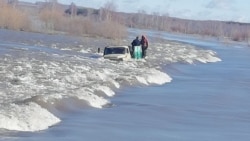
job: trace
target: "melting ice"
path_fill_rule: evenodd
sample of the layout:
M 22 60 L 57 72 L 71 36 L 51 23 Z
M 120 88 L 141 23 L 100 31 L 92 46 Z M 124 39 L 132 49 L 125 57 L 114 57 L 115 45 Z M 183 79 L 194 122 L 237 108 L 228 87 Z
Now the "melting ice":
M 46 129 L 60 122 L 60 119 L 47 108 L 46 104 L 51 105 L 55 105 L 59 102 L 65 99 L 70 98 L 81 100 L 90 106 L 100 108 L 106 105 L 110 104 L 109 97 L 115 96 L 115 91 L 124 85 L 148 85 L 155 84 L 160 85 L 166 83 L 171 82 L 172 78 L 167 73 L 162 71 L 161 67 L 169 64 L 178 62 L 192 64 L 197 62 L 204 63 L 222 61 L 216 55 L 215 51 L 200 49 L 190 45 L 172 42 L 162 44 L 158 43 L 151 44 L 148 50 L 148 58 L 145 60 L 133 60 L 121 62 L 112 61 L 103 59 L 101 54 L 96 54 L 91 52 L 91 48 L 86 48 L 82 45 L 83 48 L 80 52 L 70 48 L 52 48 L 37 46 L 34 48 L 26 45 L 4 44 L 0 44 L 1 47 L 4 52 L 0 57 L 0 86 L 1 90 L 0 95 L 0 128 L 9 130 L 26 131 L 37 131 Z

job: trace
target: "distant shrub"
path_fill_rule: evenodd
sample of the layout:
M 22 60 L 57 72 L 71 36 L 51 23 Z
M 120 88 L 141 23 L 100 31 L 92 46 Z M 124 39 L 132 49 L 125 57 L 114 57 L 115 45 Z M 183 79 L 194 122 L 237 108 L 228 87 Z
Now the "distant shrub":
M 50 10 L 46 9 L 46 10 L 41 11 L 40 16 L 42 22 L 43 20 L 45 27 L 45 29 L 50 32 L 55 31 L 59 31 L 64 32 L 75 35 L 85 35 L 87 34 L 91 36 L 101 36 L 106 38 L 115 39 L 124 37 L 126 34 L 126 28 L 120 24 L 116 22 L 110 21 L 106 21 L 98 22 L 94 20 L 87 17 L 77 16 L 69 16 L 63 15 L 60 13 L 54 12 Z
M 126 37 L 126 27 L 116 22 L 112 21 L 105 21 L 98 23 L 96 29 L 96 34 L 100 36 L 112 39 L 123 38 L 125 35 Z
M 40 20 L 44 23 L 44 29 L 48 31 L 48 32 L 52 32 L 60 29 L 61 25 L 59 24 L 62 24 L 64 20 L 63 11 L 59 9 L 55 9 L 50 7 L 45 7 L 47 8 L 44 8 L 40 11 L 39 16 Z
M 249 36 L 246 32 L 237 32 L 238 33 L 234 33 L 232 36 L 231 34 L 231 39 L 234 41 L 247 41 Z
M 79 35 L 88 34 L 92 34 L 94 33 L 93 30 L 95 28 L 94 26 L 94 22 L 87 18 L 79 17 L 75 16 L 77 17 L 64 17 L 63 23 L 62 21 L 61 23 L 57 25 L 59 30 L 65 32 L 70 33 L 68 34 Z
M 14 8 L 13 6 L 5 4 L 6 3 L 1 2 L 0 5 L 0 27 L 3 28 L 11 29 L 16 30 L 29 30 L 30 28 L 30 21 L 28 15 L 24 12 L 17 8 Z
M 75 35 L 87 35 L 85 34 L 92 36 L 101 36 L 106 38 L 115 39 L 124 37 L 126 34 L 126 30 L 125 26 L 113 21 L 100 21 L 100 22 L 96 19 L 89 17 L 77 16 L 72 15 L 64 14 L 64 11 L 57 8 L 46 7 L 41 10 L 39 16 L 40 19 L 43 23 L 45 31 L 50 32 L 63 32 Z

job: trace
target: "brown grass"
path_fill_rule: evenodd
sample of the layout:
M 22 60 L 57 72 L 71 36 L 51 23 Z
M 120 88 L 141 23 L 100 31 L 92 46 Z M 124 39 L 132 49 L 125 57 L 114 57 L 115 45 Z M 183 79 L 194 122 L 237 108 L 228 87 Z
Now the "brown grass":
M 97 35 L 108 38 L 113 39 L 121 38 L 126 36 L 126 28 L 120 24 L 116 22 L 112 21 L 105 21 L 101 22 L 96 25 L 97 27 L 96 26 L 96 31 L 95 31 Z
M 30 24 L 29 18 L 28 17 L 26 13 L 22 11 L 17 8 L 14 8 L 13 6 L 5 4 L 6 3 L 0 2 L 0 27 L 3 28 L 11 29 L 16 30 L 29 30 Z
M 90 16 L 85 17 L 83 16 L 72 16 L 64 14 L 64 10 L 56 5 L 48 5 L 39 9 L 24 12 L 25 9 L 18 9 L 18 6 L 11 5 L 7 4 L 4 0 L 0 0 L 0 28 L 4 28 L 16 30 L 29 30 L 47 33 L 54 33 L 63 32 L 69 34 L 80 36 L 98 36 L 111 39 L 120 39 L 126 36 L 126 27 L 112 20 L 104 20 L 106 21 L 98 20 L 101 18 L 94 18 Z
M 62 31 L 70 34 L 77 35 L 89 34 L 93 34 L 93 29 L 95 29 L 94 24 L 95 23 L 87 18 L 79 17 L 63 17 L 61 21 L 62 22 L 60 22 L 56 25 L 56 29 L 59 29 L 57 30 Z
M 39 15 L 41 21 L 44 22 L 45 28 L 45 30 L 52 32 L 55 31 L 59 31 L 75 35 L 82 35 L 99 36 L 112 39 L 123 38 L 126 34 L 126 28 L 120 24 L 116 22 L 110 21 L 104 21 L 98 22 L 88 17 L 78 16 L 69 16 L 63 15 L 63 12 L 59 10 L 53 10 L 46 8 L 41 11 Z
M 59 32 L 57 31 L 68 33 L 74 35 L 82 35 L 99 36 L 112 39 L 116 39 L 123 38 L 126 34 L 126 30 L 125 26 L 113 21 L 101 21 L 99 22 L 95 20 L 90 17 L 76 16 L 65 15 L 63 11 L 58 8 L 52 9 L 48 7 L 41 10 L 39 16 L 40 19 L 43 23 L 45 31 L 50 32 Z
M 45 7 L 47 8 L 43 8 L 40 12 L 39 15 L 38 15 L 40 19 L 43 23 L 44 25 L 44 29 L 48 32 L 52 32 L 58 30 L 59 30 L 57 24 L 61 23 L 63 20 L 63 11 L 59 9 L 53 9 L 49 7 Z

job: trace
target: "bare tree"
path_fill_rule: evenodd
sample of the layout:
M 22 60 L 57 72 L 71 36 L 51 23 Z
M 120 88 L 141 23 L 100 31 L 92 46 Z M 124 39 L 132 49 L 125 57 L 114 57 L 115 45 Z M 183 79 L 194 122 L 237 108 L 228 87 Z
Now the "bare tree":
M 18 3 L 18 0 L 8 0 L 8 2 L 7 0 L 8 4 L 14 4 Z
M 104 20 L 110 21 L 115 19 L 114 15 L 115 17 L 116 6 L 114 2 L 115 1 L 109 1 L 105 3 L 103 8 L 101 8 L 101 15 L 100 15 L 102 20 L 106 21 Z
M 56 6 L 58 5 L 58 1 L 56 0 L 45 0 L 46 4 L 46 8 L 51 8 L 51 10 L 55 10 Z
M 18 0 L 7 0 L 7 3 L 13 7 L 14 9 L 18 3 Z
M 76 16 L 77 12 L 77 8 L 75 4 L 72 2 L 69 8 L 70 10 L 71 17 L 74 16 Z

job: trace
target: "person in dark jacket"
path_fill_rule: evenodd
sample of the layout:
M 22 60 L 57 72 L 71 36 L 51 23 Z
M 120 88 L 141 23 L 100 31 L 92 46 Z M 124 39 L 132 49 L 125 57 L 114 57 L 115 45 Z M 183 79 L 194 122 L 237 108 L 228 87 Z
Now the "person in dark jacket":
M 140 39 L 139 41 L 139 36 L 138 36 L 132 41 L 131 46 L 132 44 L 132 54 L 131 52 L 132 56 L 134 52 L 134 47 L 136 46 L 140 46 L 141 44 Z
M 146 53 L 148 46 L 148 41 L 144 35 L 142 35 L 141 41 L 140 44 L 141 42 L 142 52 L 142 57 L 145 58 L 146 57 Z

